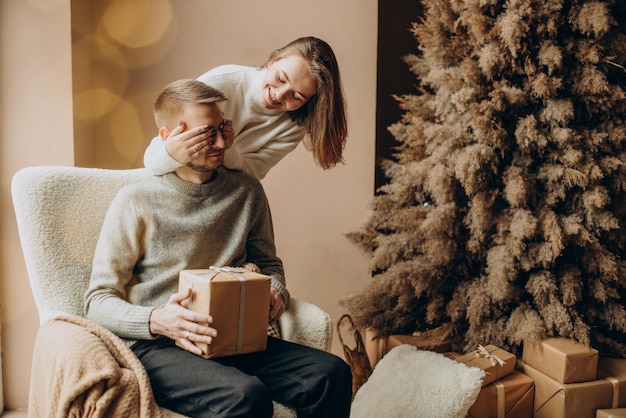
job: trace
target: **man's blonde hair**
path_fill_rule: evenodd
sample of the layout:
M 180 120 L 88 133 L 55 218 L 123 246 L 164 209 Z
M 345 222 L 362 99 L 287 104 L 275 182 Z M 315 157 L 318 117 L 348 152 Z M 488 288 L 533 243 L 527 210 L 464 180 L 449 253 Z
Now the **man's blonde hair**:
M 165 127 L 172 129 L 180 122 L 180 118 L 182 114 L 184 105 L 191 103 L 200 104 L 204 104 L 215 103 L 227 100 L 223 93 L 212 87 L 202 82 L 195 79 L 182 79 L 173 82 L 166 86 L 157 97 L 153 108 L 155 120 L 158 128 Z

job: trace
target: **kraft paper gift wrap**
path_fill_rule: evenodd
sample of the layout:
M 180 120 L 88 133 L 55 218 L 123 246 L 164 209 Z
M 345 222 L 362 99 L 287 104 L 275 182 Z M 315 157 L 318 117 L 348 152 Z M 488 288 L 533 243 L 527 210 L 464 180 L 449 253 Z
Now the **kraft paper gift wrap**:
M 600 409 L 596 411 L 596 418 L 620 418 L 618 417 L 626 418 L 626 408 L 619 408 L 615 409 Z
M 597 378 L 607 380 L 611 382 L 613 392 L 612 405 L 607 407 L 608 408 L 626 407 L 626 359 L 605 357 L 599 357 Z
M 535 390 L 533 379 L 517 371 L 482 388 L 475 402 L 469 410 L 467 418 L 531 418 L 533 411 L 533 401 Z
M 525 343 L 523 349 L 522 356 L 522 360 L 527 364 L 562 383 L 574 383 L 595 380 L 599 355 L 597 350 L 586 346 L 583 344 L 567 338 L 549 338 L 536 343 Z
M 620 397 L 620 388 L 626 380 L 626 360 L 618 359 L 614 359 L 621 368 L 617 370 L 606 369 L 606 373 L 599 371 L 597 380 L 565 384 L 552 378 L 522 361 L 517 361 L 517 369 L 534 379 L 535 385 L 534 418 L 595 418 L 597 409 L 617 408 L 621 406 L 626 406 L 625 399 Z
M 480 368 L 486 372 L 485 377 L 483 380 L 483 387 L 513 373 L 515 369 L 516 361 L 516 356 L 494 345 L 488 345 L 484 347 L 480 344 L 478 349 L 474 351 L 455 358 L 455 360 L 468 366 Z
M 452 351 L 452 345 L 448 339 L 449 331 L 449 327 L 443 326 L 424 332 L 416 332 L 412 334 L 396 334 L 375 339 L 371 330 L 365 330 L 364 341 L 367 354 L 372 368 L 376 365 L 378 361 L 392 349 L 398 346 L 406 344 L 413 345 L 419 349 L 443 353 Z
M 213 318 L 212 327 L 216 329 L 218 334 L 211 344 L 195 343 L 203 352 L 205 358 L 220 357 L 266 350 L 270 302 L 270 277 L 243 269 L 227 267 L 212 267 L 208 269 L 184 270 L 179 273 L 179 290 L 192 289 L 192 297 L 185 302 L 187 308 L 197 312 L 210 314 Z

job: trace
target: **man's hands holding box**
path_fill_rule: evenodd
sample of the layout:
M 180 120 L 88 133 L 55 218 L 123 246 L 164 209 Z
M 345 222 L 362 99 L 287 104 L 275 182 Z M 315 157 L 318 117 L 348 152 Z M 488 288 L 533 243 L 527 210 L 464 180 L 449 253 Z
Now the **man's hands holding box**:
M 199 315 L 217 331 L 217 335 L 206 334 L 196 340 L 191 332 L 188 339 L 201 351 L 199 355 L 207 358 L 241 354 L 265 350 L 267 345 L 267 333 L 270 311 L 276 305 L 276 313 L 281 313 L 284 308 L 280 294 L 270 297 L 270 287 L 271 277 L 240 268 L 224 267 L 212 267 L 208 269 L 184 270 L 179 273 L 179 292 L 191 292 L 190 296 L 181 302 L 181 306 Z M 185 340 L 175 339 L 176 344 L 198 354 L 197 350 L 190 350 Z

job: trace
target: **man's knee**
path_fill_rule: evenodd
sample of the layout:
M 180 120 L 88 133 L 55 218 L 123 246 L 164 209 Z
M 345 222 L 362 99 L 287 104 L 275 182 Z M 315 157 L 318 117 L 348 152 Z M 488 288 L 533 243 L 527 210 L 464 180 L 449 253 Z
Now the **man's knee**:
M 325 352 L 325 355 L 318 356 L 315 366 L 315 373 L 309 383 L 312 384 L 303 402 L 298 405 L 298 416 L 308 417 L 325 418 L 335 418 L 339 417 L 344 418 L 349 416 L 350 405 L 352 397 L 352 376 L 350 368 L 341 358 Z
M 321 399 L 329 397 L 337 400 L 345 398 L 351 398 L 352 384 L 352 373 L 350 368 L 346 362 L 340 358 L 329 353 L 325 353 L 322 357 L 318 358 L 315 364 L 314 374 L 311 381 L 313 390 L 310 394 Z
M 273 414 L 273 405 L 271 397 L 267 387 L 256 378 L 245 380 L 245 384 L 240 385 L 236 394 L 233 394 L 233 398 L 230 412 L 224 416 L 236 416 L 249 417 L 249 416 L 270 418 Z
M 257 378 L 241 379 L 237 384 L 227 388 L 222 388 L 219 396 L 198 397 L 195 401 L 187 398 L 181 404 L 185 405 L 181 412 L 193 417 L 248 417 L 271 418 L 273 415 L 273 404 L 269 393 L 264 385 Z
M 344 361 L 338 358 L 337 360 L 337 364 L 335 368 L 336 372 L 338 378 L 342 379 L 342 381 L 349 381 L 351 385 L 352 375 L 352 373 L 350 368 L 348 364 Z
M 323 373 L 328 376 L 330 381 L 338 384 L 339 385 L 351 384 L 352 375 L 351 370 L 347 363 L 340 358 L 330 354 L 324 363 Z

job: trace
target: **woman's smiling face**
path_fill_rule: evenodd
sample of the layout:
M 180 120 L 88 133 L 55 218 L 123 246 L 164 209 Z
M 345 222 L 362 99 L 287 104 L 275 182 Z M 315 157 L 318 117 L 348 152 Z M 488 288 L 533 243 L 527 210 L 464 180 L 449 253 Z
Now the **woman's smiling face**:
M 305 59 L 299 55 L 294 54 L 276 61 L 269 62 L 267 66 L 268 68 L 263 80 L 262 87 L 261 100 L 264 107 L 268 109 L 276 109 L 285 111 L 291 111 L 296 110 L 303 106 L 317 91 L 317 83 L 310 71 L 307 63 Z

